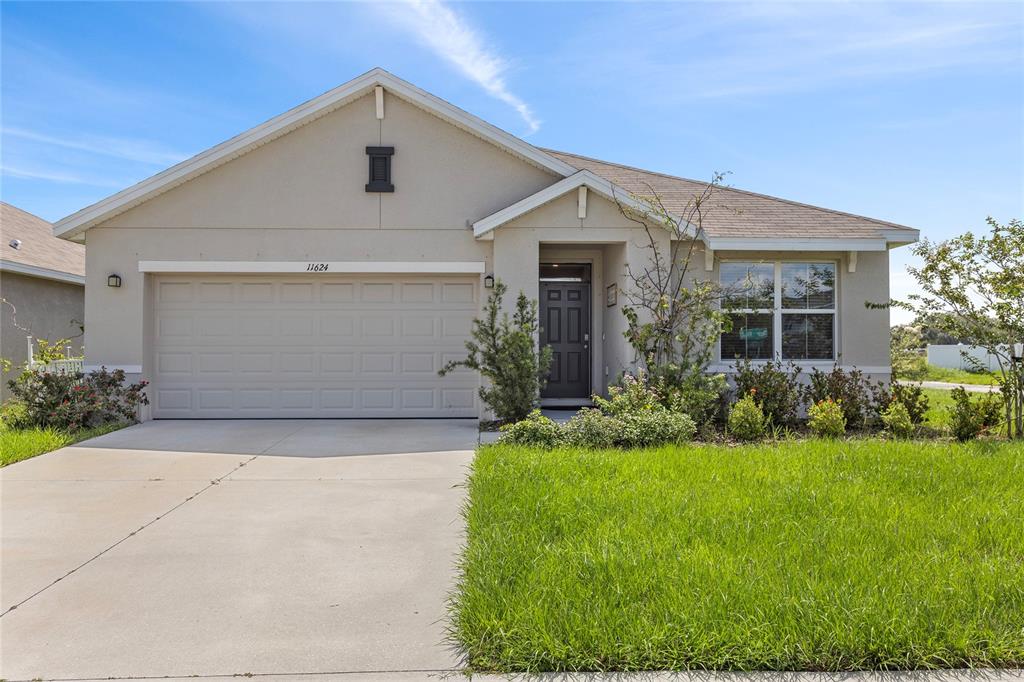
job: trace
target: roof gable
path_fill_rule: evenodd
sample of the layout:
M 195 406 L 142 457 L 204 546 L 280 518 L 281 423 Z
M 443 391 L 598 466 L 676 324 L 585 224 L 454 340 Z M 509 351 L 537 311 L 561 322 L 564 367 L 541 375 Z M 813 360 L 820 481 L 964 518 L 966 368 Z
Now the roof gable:
M 536 166 L 561 176 L 576 172 L 571 165 L 468 113 L 443 100 L 420 89 L 380 68 L 375 69 L 241 134 L 147 179 L 58 221 L 54 226 L 54 234 L 65 239 L 73 239 L 88 229 L 277 138 L 327 114 L 371 92 L 377 86 L 483 139 Z
M 510 222 L 574 190 L 584 187 L 625 208 L 643 216 L 650 212 L 650 207 L 631 193 L 589 170 L 581 170 L 513 204 L 473 223 L 474 236 L 478 238 L 489 238 L 490 233 L 497 228 Z M 695 230 L 687 224 L 687 232 L 691 235 L 695 234 Z M 682 220 L 672 213 L 672 219 L 678 221 Z

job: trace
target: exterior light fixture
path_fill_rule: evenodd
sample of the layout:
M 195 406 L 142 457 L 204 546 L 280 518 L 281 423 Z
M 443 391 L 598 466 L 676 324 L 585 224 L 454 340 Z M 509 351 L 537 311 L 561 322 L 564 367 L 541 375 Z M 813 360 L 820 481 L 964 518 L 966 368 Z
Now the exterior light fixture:
M 117 274 L 110 274 L 107 279 L 107 283 L 108 287 L 119 288 L 121 287 L 122 281 L 121 277 Z
M 489 274 L 484 277 L 484 287 L 487 289 L 493 289 L 495 280 L 493 275 Z
M 1013 361 L 1018 362 L 1024 361 L 1024 343 L 1016 343 L 1012 345 L 1011 357 Z

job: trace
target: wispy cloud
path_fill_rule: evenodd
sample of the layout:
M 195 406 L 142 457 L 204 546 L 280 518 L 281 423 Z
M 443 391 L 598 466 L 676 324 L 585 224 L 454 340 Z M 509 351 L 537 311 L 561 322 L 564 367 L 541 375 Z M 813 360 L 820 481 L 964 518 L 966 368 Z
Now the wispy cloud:
M 630 6 L 612 6 L 562 45 L 556 54 L 564 66 L 588 60 L 581 77 L 605 82 L 629 82 L 637 88 L 654 87 L 669 104 L 704 99 L 743 99 L 827 90 L 983 67 L 993 70 L 1011 68 L 1020 63 L 1021 13 L 1010 4 L 976 3 L 731 3 L 654 4 L 648 12 L 635 13 Z M 603 46 L 597 54 L 585 48 L 595 43 Z
M 3 175 L 16 178 L 52 182 L 66 184 L 77 184 L 98 187 L 110 187 L 121 188 L 130 184 L 80 175 L 59 170 L 52 170 L 5 165 L 1 169 Z
M 159 166 L 171 165 L 186 159 L 188 155 L 167 150 L 147 141 L 128 138 L 118 138 L 91 136 L 72 138 L 50 135 L 26 129 L 5 126 L 1 131 L 3 135 L 33 142 L 49 145 Z
M 528 133 L 534 133 L 539 130 L 541 123 L 527 103 L 509 90 L 504 76 L 510 65 L 487 40 L 484 34 L 474 27 L 462 16 L 438 0 L 409 0 L 398 5 L 383 6 L 387 15 L 397 24 L 409 31 L 424 45 L 458 69 L 461 73 L 484 89 L 487 93 L 512 107 L 528 126 Z

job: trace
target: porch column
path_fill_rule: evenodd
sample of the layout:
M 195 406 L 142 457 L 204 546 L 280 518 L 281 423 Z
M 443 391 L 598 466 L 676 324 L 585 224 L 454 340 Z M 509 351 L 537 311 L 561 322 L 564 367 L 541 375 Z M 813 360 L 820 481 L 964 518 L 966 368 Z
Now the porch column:
M 521 291 L 531 300 L 538 300 L 539 292 L 539 243 L 532 229 L 520 228 L 506 228 L 495 231 L 493 251 L 494 277 L 506 284 L 508 290 L 504 302 L 504 309 L 510 313 L 514 311 L 516 299 Z

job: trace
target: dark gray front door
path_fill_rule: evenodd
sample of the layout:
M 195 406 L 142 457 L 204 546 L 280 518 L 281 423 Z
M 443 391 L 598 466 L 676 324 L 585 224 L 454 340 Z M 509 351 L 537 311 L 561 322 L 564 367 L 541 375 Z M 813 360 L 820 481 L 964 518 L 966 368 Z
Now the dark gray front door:
M 542 392 L 542 398 L 589 398 L 591 394 L 590 335 L 590 282 L 544 282 L 540 284 L 540 317 L 541 321 L 540 340 L 542 346 L 551 346 L 553 353 L 552 362 L 547 385 Z

